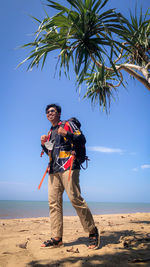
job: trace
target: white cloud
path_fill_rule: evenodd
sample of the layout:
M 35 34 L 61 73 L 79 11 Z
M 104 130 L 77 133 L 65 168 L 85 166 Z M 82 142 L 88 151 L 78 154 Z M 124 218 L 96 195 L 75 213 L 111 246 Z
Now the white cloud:
M 146 164 L 145 165 L 141 165 L 141 168 L 144 169 L 149 169 L 150 167 L 150 165 Z
M 102 153 L 116 153 L 123 154 L 124 151 L 120 149 L 115 148 L 111 148 L 100 146 L 92 146 L 87 148 L 88 150 L 97 152 Z
M 150 169 L 150 165 L 149 164 L 145 164 L 143 165 L 139 166 L 141 167 L 136 167 L 132 169 L 132 171 L 136 172 L 140 170 L 140 168 L 143 169 Z

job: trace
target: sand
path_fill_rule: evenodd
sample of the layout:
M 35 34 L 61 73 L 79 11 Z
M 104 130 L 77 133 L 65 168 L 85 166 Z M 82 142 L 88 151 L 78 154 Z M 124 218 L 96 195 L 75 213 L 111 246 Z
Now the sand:
M 88 234 L 84 232 L 77 216 L 68 216 L 64 217 L 64 235 L 63 237 L 64 247 L 52 249 L 39 247 L 42 243 L 42 242 L 50 238 L 50 223 L 49 218 L 35 218 L 0 220 L 0 267 L 10 267 L 17 266 L 21 267 L 28 266 L 74 266 L 83 266 L 87 267 L 98 266 L 118 266 L 122 267 L 131 266 L 150 266 L 150 213 L 136 213 L 134 214 L 99 215 L 94 216 L 96 226 L 101 230 L 101 239 L 100 248 L 97 250 L 90 250 L 87 248 L 88 238 Z

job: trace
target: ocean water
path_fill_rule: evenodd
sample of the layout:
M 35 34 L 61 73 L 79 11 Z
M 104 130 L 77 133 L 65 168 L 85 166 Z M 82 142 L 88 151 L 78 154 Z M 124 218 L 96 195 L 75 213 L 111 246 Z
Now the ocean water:
M 17 201 L 11 200 L 4 201 L 6 200 L 0 200 L 0 219 L 10 219 L 21 218 L 42 217 L 48 217 L 49 215 L 49 211 L 48 202 L 46 201 Z M 150 203 L 122 203 L 100 202 L 87 202 L 88 205 L 93 215 L 108 214 L 130 213 L 142 212 L 146 213 L 149 212 L 150 214 Z M 73 216 L 77 215 L 75 210 L 72 206 L 70 202 L 64 202 L 63 208 L 63 212 L 65 216 Z

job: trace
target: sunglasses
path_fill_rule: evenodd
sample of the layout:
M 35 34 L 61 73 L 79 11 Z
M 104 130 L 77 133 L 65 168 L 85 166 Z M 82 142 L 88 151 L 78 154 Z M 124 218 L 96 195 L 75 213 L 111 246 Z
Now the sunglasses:
M 58 112 L 54 109 L 50 109 L 52 110 L 48 110 L 46 113 L 46 114 Z

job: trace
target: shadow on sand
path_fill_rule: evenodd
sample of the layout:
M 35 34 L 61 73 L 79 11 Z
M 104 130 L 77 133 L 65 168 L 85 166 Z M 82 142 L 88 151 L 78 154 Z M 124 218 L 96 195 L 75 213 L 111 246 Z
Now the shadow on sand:
M 115 232 L 107 236 L 101 235 L 101 241 L 100 248 L 94 252 L 93 251 L 94 255 L 83 256 L 79 254 L 71 254 L 71 256 L 65 258 L 60 260 L 54 261 L 47 260 L 43 261 L 43 260 L 29 262 L 27 266 L 34 267 L 42 267 L 42 266 L 46 267 L 71 266 L 75 263 L 75 266 L 85 267 L 102 266 L 109 267 L 113 266 L 114 267 L 119 266 L 123 267 L 132 266 L 143 266 L 150 267 L 150 238 L 148 234 L 144 235 L 138 232 L 130 231 L 126 230 L 126 231 Z M 111 248 L 109 253 L 101 254 L 101 248 L 107 246 L 109 252 L 109 247 L 114 244 L 120 244 L 120 247 L 116 251 L 116 253 L 111 253 Z M 86 237 L 82 237 L 70 243 L 65 243 L 65 247 L 71 246 L 84 244 L 86 245 L 88 241 Z

